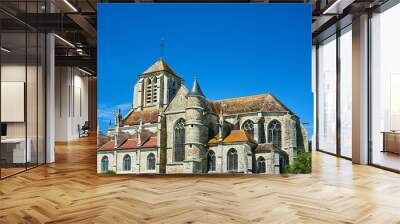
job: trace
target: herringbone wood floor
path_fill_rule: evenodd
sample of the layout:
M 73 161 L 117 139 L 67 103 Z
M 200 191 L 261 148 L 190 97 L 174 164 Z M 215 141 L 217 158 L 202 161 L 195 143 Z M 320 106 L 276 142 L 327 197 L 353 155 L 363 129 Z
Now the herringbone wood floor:
M 96 150 L 94 137 L 79 141 L 61 144 L 57 144 L 56 163 L 40 167 L 0 181 L 0 223 L 173 223 L 382 223 L 400 223 L 400 175 L 381 170 L 373 167 L 353 165 L 348 161 L 317 152 L 313 153 L 313 175 L 296 175 L 287 177 L 275 176 L 218 176 L 208 177 L 200 176 L 182 177 L 174 176 L 152 177 L 122 176 L 96 176 Z

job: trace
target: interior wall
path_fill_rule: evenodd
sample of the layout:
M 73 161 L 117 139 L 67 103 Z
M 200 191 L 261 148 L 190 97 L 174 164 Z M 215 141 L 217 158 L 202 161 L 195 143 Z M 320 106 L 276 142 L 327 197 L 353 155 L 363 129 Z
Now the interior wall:
M 17 81 L 26 83 L 25 77 L 26 73 L 25 68 L 26 70 L 25 64 L 3 64 L 1 67 L 1 75 L 2 73 L 1 82 L 13 82 Z M 7 137 L 18 137 L 25 138 L 25 122 L 7 122 Z M 36 108 L 36 88 L 27 88 L 27 107 L 32 107 Z M 28 122 L 32 121 L 36 121 L 36 113 L 27 113 L 27 118 Z M 27 65 L 27 70 L 28 74 L 36 73 L 36 67 Z M 31 78 L 31 76 L 28 76 L 28 82 L 29 86 L 36 86 L 36 80 Z M 28 133 L 31 132 L 36 131 L 36 125 L 28 125 Z M 37 106 L 41 107 L 44 105 L 39 105 Z M 30 127 L 33 130 L 29 130 Z M 38 103 L 43 103 L 42 101 Z
M 88 77 L 77 69 L 72 67 L 57 67 L 55 72 L 56 76 L 55 84 L 56 88 L 55 95 L 55 123 L 56 127 L 55 138 L 56 141 L 67 141 L 79 138 L 78 124 L 81 127 L 89 117 L 89 110 L 88 106 L 89 104 Z

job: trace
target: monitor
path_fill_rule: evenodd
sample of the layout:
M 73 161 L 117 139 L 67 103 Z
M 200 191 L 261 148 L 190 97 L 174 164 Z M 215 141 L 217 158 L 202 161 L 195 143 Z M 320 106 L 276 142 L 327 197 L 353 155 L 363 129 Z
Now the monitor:
M 7 136 L 7 124 L 5 123 L 1 123 L 1 136 Z

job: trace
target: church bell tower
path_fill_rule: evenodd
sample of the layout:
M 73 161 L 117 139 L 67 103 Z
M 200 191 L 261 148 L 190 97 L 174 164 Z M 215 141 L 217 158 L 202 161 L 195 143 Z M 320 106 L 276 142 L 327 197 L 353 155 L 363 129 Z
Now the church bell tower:
M 150 109 L 161 109 L 166 107 L 170 102 L 175 95 L 177 91 L 180 87 L 182 83 L 182 79 L 171 69 L 165 61 L 161 58 L 139 75 L 139 78 L 134 87 L 134 92 L 133 107 L 132 105 L 134 111 L 140 111 Z

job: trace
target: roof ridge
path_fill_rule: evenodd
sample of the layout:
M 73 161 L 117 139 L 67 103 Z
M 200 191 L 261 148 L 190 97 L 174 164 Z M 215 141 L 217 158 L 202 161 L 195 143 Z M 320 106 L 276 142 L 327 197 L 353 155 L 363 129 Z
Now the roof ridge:
M 274 96 L 270 93 L 260 93 L 262 94 L 251 95 L 236 97 L 229 98 L 216 100 L 210 100 L 211 102 L 215 102 L 228 100 L 239 99 L 250 97 L 260 96 L 267 95 Z
M 174 76 L 180 79 L 181 79 L 177 74 L 168 64 L 163 58 L 159 59 L 150 66 L 145 70 L 139 75 L 143 75 L 157 72 L 161 71 L 165 71 Z
M 250 101 L 256 101 L 261 105 L 257 106 L 253 105 L 255 107 L 259 108 L 261 111 L 266 109 L 269 110 L 267 105 L 267 108 L 266 106 L 267 104 L 272 103 L 276 105 L 281 108 L 280 112 L 289 112 L 290 114 L 294 114 L 288 107 L 279 100 L 276 96 L 271 93 L 263 93 L 261 94 L 251 95 L 232 98 L 223 99 L 219 100 L 210 100 L 209 102 L 213 105 L 218 107 L 220 105 L 225 103 L 229 105 L 230 104 L 241 103 L 238 101 L 245 101 L 243 100 Z
M 140 147 L 141 145 L 141 147 L 151 139 L 151 136 L 146 136 L 144 140 L 143 142 L 142 140 Z
M 274 98 L 278 103 L 282 105 L 282 107 L 283 107 L 288 111 L 291 113 L 293 113 L 287 106 L 280 101 L 277 97 L 272 94 L 269 95 Z

